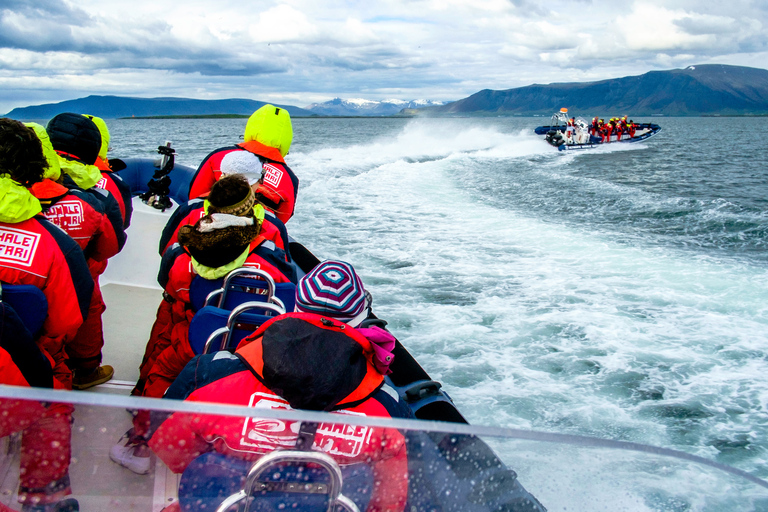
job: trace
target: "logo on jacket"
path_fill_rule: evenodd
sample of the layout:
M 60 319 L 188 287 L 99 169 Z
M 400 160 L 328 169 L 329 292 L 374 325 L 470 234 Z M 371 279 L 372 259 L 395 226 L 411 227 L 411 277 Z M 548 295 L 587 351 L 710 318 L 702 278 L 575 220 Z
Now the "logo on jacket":
M 77 201 L 60 201 L 54 205 L 46 212 L 45 216 L 55 224 L 66 230 L 79 227 L 84 219 L 82 205 Z
M 18 265 L 29 267 L 32 263 L 40 240 L 40 234 L 8 227 L 4 227 L 0 229 L 0 263 L 14 263 Z
M 95 186 L 98 188 L 102 189 L 106 189 L 107 187 L 107 181 L 106 177 L 102 177 L 96 184 Z
M 271 451 L 277 448 L 289 449 L 295 447 L 300 426 L 300 421 L 288 421 L 277 419 L 246 418 L 242 430 L 240 444 L 255 451 Z M 372 431 L 371 427 L 326 423 L 321 423 L 316 432 L 314 447 L 330 455 L 343 458 L 354 458 L 359 456 L 370 441 Z M 257 392 L 251 396 L 249 407 L 277 410 L 293 410 L 286 401 L 275 395 Z M 339 411 L 336 413 L 360 416 L 365 414 L 347 411 Z
M 263 166 L 263 180 L 265 184 L 270 185 L 275 188 L 277 188 L 281 180 L 284 173 L 281 169 L 271 164 L 265 163 Z

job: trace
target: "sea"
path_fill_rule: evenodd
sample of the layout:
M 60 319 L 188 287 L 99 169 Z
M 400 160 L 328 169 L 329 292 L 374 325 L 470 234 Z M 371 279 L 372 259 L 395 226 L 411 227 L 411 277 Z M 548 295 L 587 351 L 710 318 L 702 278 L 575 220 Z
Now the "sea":
M 484 118 L 294 118 L 294 139 L 286 161 L 301 181 L 295 215 L 287 225 L 290 234 L 321 259 L 339 259 L 353 264 L 373 298 L 373 311 L 452 398 L 469 423 L 626 441 L 674 449 L 735 467 L 768 480 L 768 161 L 762 140 L 766 119 L 757 117 L 635 118 L 635 122 L 657 122 L 663 130 L 642 143 L 610 145 L 580 152 L 558 152 L 533 131 L 550 120 L 544 117 L 488 117 Z M 195 168 L 212 149 L 239 142 L 247 119 L 109 120 L 112 137 L 110 157 L 152 157 L 158 145 L 171 140 L 179 162 Z M 697 510 L 696 505 L 671 503 L 669 510 Z

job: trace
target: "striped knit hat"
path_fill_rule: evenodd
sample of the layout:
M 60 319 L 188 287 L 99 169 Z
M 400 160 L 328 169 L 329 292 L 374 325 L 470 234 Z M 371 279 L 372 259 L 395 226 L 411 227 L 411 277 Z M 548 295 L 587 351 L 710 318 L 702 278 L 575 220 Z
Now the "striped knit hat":
M 295 310 L 300 312 L 320 314 L 348 323 L 354 327 L 358 325 L 367 317 L 369 302 L 366 298 L 366 293 L 361 280 L 350 264 L 342 261 L 328 260 L 316 266 L 309 274 L 301 278 L 297 286 Z

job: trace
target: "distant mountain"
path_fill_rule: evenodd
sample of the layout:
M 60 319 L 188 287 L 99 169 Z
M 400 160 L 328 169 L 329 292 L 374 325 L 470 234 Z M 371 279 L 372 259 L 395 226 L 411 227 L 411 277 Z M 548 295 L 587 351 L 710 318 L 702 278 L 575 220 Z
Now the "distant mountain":
M 600 116 L 630 115 L 635 116 L 661 115 L 676 116 L 719 115 L 768 115 L 768 70 L 745 67 L 709 64 L 690 66 L 684 69 L 650 72 L 642 75 L 585 83 L 557 83 L 545 85 L 534 85 L 506 90 L 484 90 L 465 98 L 442 106 L 430 107 L 409 113 L 421 115 L 548 115 L 565 106 L 575 115 Z
M 409 101 L 401 100 L 390 100 L 376 101 L 361 99 L 346 99 L 337 98 L 323 103 L 317 103 L 304 107 L 306 109 L 318 115 L 325 116 L 384 116 L 395 115 L 399 113 L 404 109 L 416 109 L 425 107 L 442 105 L 445 103 L 428 100 L 413 100 Z
M 107 119 L 126 117 L 168 116 L 185 115 L 249 115 L 266 103 L 259 101 L 244 99 L 203 100 L 180 98 L 142 98 L 92 95 L 88 97 L 56 103 L 25 107 L 14 109 L 5 116 L 16 119 L 49 119 L 62 112 L 86 113 Z M 289 105 L 275 105 L 286 110 L 293 116 L 312 116 L 313 112 Z

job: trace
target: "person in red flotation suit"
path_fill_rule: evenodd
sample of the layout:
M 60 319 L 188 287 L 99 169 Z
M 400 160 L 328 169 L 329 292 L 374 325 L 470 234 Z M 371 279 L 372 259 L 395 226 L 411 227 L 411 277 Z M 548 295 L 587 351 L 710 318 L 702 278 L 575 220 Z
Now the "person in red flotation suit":
M 634 137 L 636 132 L 637 126 L 632 120 L 628 120 L 628 132 L 631 138 Z
M 40 214 L 43 207 L 27 188 L 41 181 L 47 166 L 40 141 L 33 129 L 13 120 L 2 118 L 0 122 L 0 282 L 11 284 L 28 284 L 40 288 L 48 301 L 48 314 L 36 343 L 50 364 L 53 375 L 53 386 L 60 389 L 72 389 L 72 373 L 66 362 L 65 344 L 74 337 L 87 315 L 94 284 L 81 249 L 74 240 Z M 68 404 L 52 403 L 22 437 L 19 501 L 28 509 L 33 503 L 41 510 L 52 510 L 58 501 L 71 493 L 68 471 L 70 459 L 71 415 L 73 408 Z
M 140 368 L 140 376 L 131 394 L 141 395 L 149 373 L 158 355 L 170 345 L 171 333 L 173 326 L 172 297 L 166 294 L 160 303 Z M 162 257 L 170 247 L 178 243 L 178 230 L 185 225 L 193 225 L 206 215 L 205 203 L 208 193 L 202 196 L 178 207 L 171 216 L 164 229 L 160 239 L 159 252 Z M 235 151 L 225 155 L 221 162 L 221 175 L 242 174 L 248 181 L 255 193 L 259 186 L 262 173 L 262 164 L 257 156 L 247 151 Z M 288 234 L 285 225 L 265 206 L 260 236 L 273 243 L 285 253 L 287 263 L 291 263 Z
M 165 251 L 161 265 L 159 281 L 171 306 L 170 315 L 165 330 L 168 336 L 168 343 L 162 351 L 154 350 L 154 361 L 147 361 L 144 366 L 151 364 L 142 391 L 142 396 L 160 398 L 185 366 L 194 356 L 188 340 L 189 323 L 194 314 L 190 304 L 189 290 L 192 280 L 198 276 L 211 280 L 222 278 L 234 269 L 242 267 L 255 267 L 267 272 L 277 283 L 296 282 L 295 268 L 286 262 L 286 254 L 262 234 L 264 208 L 256 202 L 254 193 L 247 179 L 243 175 L 234 174 L 223 177 L 214 184 L 208 197 L 208 213 L 194 224 L 181 226 L 178 235 L 179 245 Z M 149 428 L 147 411 L 139 411 L 134 420 L 134 428 L 109 452 L 112 460 L 139 474 L 149 472 L 149 457 L 145 437 Z
M 199 356 L 189 364 L 164 396 L 169 399 L 291 410 L 300 409 L 386 417 L 412 418 L 410 410 L 386 391 L 383 377 L 372 362 L 373 350 L 367 338 L 348 325 L 325 316 L 303 313 L 289 313 L 270 320 L 241 342 L 234 354 L 223 352 Z M 211 451 L 242 460 L 253 461 L 272 450 L 297 445 L 299 422 L 283 421 L 279 431 L 256 419 L 185 413 L 174 413 L 161 424 L 150 440 L 150 447 L 173 472 L 181 473 L 199 455 Z M 408 495 L 408 468 L 405 438 L 398 430 L 378 427 L 355 427 L 342 432 L 331 423 L 321 423 L 313 437 L 312 449 L 326 452 L 343 468 L 352 464 L 365 464 L 372 468 L 371 496 L 365 510 L 399 512 L 404 509 Z
M 257 200 L 275 213 L 284 224 L 293 216 L 299 185 L 299 180 L 283 159 L 288 153 L 293 137 L 292 127 L 289 113 L 284 109 L 268 104 L 255 111 L 248 120 L 244 134 L 244 142 L 215 150 L 206 157 L 200 165 L 190 184 L 189 198 L 194 199 L 208 192 L 221 175 L 221 161 L 229 153 L 236 151 L 247 151 L 258 156 L 263 168 L 263 176 L 256 192 Z
M 101 147 L 102 137 L 97 126 L 90 118 L 74 113 L 62 113 L 51 119 L 46 127 L 46 131 L 57 154 L 63 177 L 62 184 L 68 188 L 89 194 L 101 203 L 111 226 L 111 232 L 118 245 L 118 252 L 122 249 L 126 241 L 126 234 L 123 227 L 123 220 L 117 199 L 109 192 L 97 186 L 103 178 L 100 171 L 95 165 Z M 101 365 L 104 342 L 102 316 L 106 308 L 100 290 L 98 278 L 106 269 L 108 260 L 90 258 L 88 262 L 91 273 L 98 289 L 92 296 L 88 317 L 73 341 L 68 345 L 67 349 L 73 371 L 73 389 L 84 389 L 109 381 L 114 374 L 114 369 L 109 365 Z

